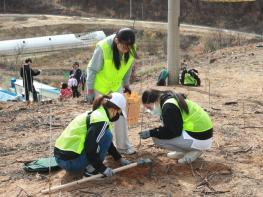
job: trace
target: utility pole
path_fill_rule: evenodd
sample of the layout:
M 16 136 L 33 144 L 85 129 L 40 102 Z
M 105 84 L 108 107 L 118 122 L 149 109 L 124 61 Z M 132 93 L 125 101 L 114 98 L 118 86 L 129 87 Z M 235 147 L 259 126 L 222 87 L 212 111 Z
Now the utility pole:
M 132 19 L 132 0 L 130 0 L 130 19 Z
M 6 12 L 6 5 L 5 0 L 3 2 L 3 10 L 5 14 Z
M 168 33 L 167 44 L 168 62 L 167 60 L 168 66 L 168 70 L 169 74 L 168 81 L 168 85 L 172 85 L 179 84 L 180 61 L 180 41 L 179 28 L 180 4 L 180 0 L 168 0 Z
M 143 3 L 142 1 L 141 8 L 141 13 L 142 11 L 141 15 L 142 19 L 140 20 L 143 20 L 144 16 L 144 15 L 143 11 L 144 13 L 143 7 Z

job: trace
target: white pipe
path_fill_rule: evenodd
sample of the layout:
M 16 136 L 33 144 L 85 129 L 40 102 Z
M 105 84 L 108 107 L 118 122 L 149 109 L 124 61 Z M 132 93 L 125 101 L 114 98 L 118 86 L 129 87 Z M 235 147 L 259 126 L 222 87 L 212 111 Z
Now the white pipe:
M 99 40 L 101 40 L 106 37 L 106 36 L 103 31 L 97 31 L 86 34 L 70 34 L 50 36 L 39 37 L 27 38 L 23 39 L 11 40 L 0 41 L 0 55 L 20 55 L 20 54 L 36 52 L 50 51 L 69 48 L 74 48 L 85 47 L 96 44 Z
M 168 70 L 169 74 L 168 83 L 169 85 L 178 84 L 179 84 L 179 80 L 180 62 L 180 47 L 179 26 L 180 6 L 180 0 L 168 0 L 168 31 L 167 48 L 168 56 Z

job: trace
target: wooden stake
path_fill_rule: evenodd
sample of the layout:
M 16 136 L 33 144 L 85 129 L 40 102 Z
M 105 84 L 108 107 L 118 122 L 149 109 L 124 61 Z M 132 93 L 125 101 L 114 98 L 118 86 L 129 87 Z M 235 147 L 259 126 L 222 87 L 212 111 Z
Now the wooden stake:
M 105 176 L 102 174 L 98 174 L 90 177 L 84 178 L 83 178 L 77 181 L 75 181 L 62 185 L 52 187 L 48 189 L 42 190 L 41 192 L 42 194 L 53 193 L 58 191 L 63 190 L 70 187 L 76 186 L 89 181 L 94 180 Z M 113 172 L 115 173 L 128 169 L 135 167 L 139 164 L 137 163 L 131 163 L 131 164 L 114 169 Z
M 210 94 L 211 90 L 210 86 L 211 88 L 210 83 L 210 79 L 208 79 L 209 89 L 209 110 L 211 106 L 211 99 Z
M 52 137 L 51 133 L 52 135 L 52 110 L 49 105 L 50 119 L 50 139 L 49 143 L 50 147 L 49 146 L 50 151 L 49 166 L 49 173 L 48 180 L 49 186 L 48 190 L 50 191 L 51 187 L 51 160 L 52 148 L 51 143 Z M 49 197 L 51 197 L 51 195 L 49 192 Z

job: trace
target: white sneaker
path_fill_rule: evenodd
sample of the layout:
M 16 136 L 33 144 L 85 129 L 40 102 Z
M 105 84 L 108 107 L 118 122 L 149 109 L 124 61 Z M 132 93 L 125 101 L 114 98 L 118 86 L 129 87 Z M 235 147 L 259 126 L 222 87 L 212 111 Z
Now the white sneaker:
M 84 172 L 83 176 L 84 174 L 84 177 L 89 177 L 95 175 L 99 173 L 91 164 L 87 164 L 89 165 L 85 168 Z
M 201 156 L 202 152 L 197 150 L 195 151 L 191 151 L 185 154 L 183 158 L 179 159 L 178 162 L 180 164 L 187 164 L 191 163 Z
M 85 171 L 90 172 L 88 173 L 93 173 L 95 170 L 95 168 L 90 164 L 88 164 L 85 169 Z
M 132 147 L 128 148 L 130 149 L 118 149 L 119 153 L 129 155 L 135 154 L 136 152 L 134 148 Z
M 178 152 L 175 151 L 167 153 L 167 157 L 173 159 L 182 159 L 180 158 L 184 157 L 184 153 L 182 152 Z

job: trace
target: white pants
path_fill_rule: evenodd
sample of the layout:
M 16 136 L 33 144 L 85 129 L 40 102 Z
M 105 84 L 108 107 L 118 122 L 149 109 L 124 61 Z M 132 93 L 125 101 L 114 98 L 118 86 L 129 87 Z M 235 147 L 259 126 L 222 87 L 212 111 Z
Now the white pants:
M 183 152 L 187 152 L 195 150 L 200 150 L 200 151 L 209 149 L 211 147 L 212 143 L 212 138 L 205 140 L 198 140 L 191 137 L 187 132 L 183 131 L 182 130 L 182 135 L 175 138 L 169 139 L 160 139 L 153 137 L 152 139 L 155 144 L 165 149 L 167 149 L 173 151 Z
M 118 118 L 120 119 L 115 122 L 114 123 L 113 130 L 113 134 L 115 141 L 116 146 L 118 150 L 125 150 L 123 151 L 130 149 L 132 146 L 129 141 L 128 137 L 128 133 L 127 120 L 122 116 L 121 116 Z
M 113 136 L 115 143 L 116 146 L 118 150 L 122 150 L 124 151 L 129 149 L 133 147 L 129 141 L 128 136 L 128 130 L 127 121 L 122 115 L 121 117 L 120 115 L 119 120 L 115 121 L 113 125 Z M 96 96 L 101 95 L 100 93 L 96 91 L 95 94 Z

